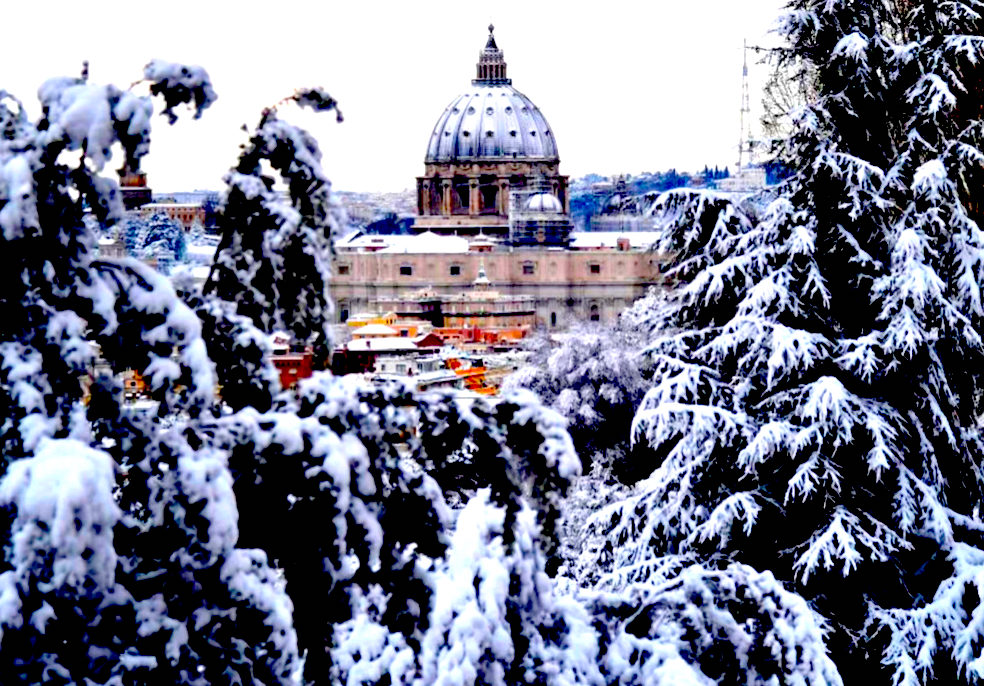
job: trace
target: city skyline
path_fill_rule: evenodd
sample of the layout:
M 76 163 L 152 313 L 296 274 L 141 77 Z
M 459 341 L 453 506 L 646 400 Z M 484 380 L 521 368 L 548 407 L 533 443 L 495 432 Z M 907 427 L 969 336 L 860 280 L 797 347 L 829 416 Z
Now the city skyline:
M 346 121 L 284 107 L 282 116 L 309 129 L 320 142 L 326 173 L 338 190 L 381 192 L 410 188 L 421 171 L 428 137 L 445 105 L 468 87 L 491 21 L 515 86 L 537 104 L 555 132 L 561 159 L 561 172 L 574 178 L 590 172 L 609 174 L 734 165 L 737 157 L 743 38 L 756 45 L 776 41 L 768 34 L 780 12 L 776 0 L 741 3 L 707 0 L 684 6 L 614 2 L 582 12 L 562 3 L 455 4 L 453 12 L 436 12 L 426 3 L 371 2 L 336 6 L 281 2 L 276 13 L 257 3 L 239 3 L 234 14 L 222 8 L 179 0 L 162 13 L 142 4 L 125 8 L 106 2 L 89 3 L 83 13 L 67 2 L 52 3 L 42 23 L 37 10 L 23 4 L 11 8 L 15 25 L 43 27 L 43 32 L 23 31 L 1 47 L 0 87 L 20 98 L 33 118 L 39 113 L 35 93 L 45 78 L 78 74 L 83 60 L 89 60 L 91 80 L 125 86 L 140 77 L 143 64 L 153 58 L 199 64 L 210 72 L 220 100 L 197 121 L 185 116 L 174 128 L 155 116 L 151 150 L 143 165 L 156 192 L 219 188 L 245 137 L 240 125 L 254 126 L 262 110 L 302 86 L 322 86 L 338 100 Z M 753 119 L 766 67 L 751 64 Z M 42 40 L 58 46 L 39 50 Z

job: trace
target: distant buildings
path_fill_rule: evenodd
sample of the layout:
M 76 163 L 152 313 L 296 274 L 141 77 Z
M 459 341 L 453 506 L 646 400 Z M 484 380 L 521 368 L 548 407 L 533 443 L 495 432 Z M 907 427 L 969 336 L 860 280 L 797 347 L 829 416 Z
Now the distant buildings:
M 204 226 L 206 215 L 205 207 L 200 203 L 175 203 L 155 202 L 141 205 L 139 211 L 142 216 L 151 216 L 157 213 L 163 213 L 172 220 L 178 222 L 187 230 L 197 223 Z

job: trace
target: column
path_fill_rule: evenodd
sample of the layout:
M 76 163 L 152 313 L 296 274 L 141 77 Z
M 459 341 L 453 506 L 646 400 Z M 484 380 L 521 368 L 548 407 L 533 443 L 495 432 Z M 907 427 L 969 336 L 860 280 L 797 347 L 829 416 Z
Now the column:
M 442 197 L 442 201 L 441 214 L 444 216 L 451 216 L 451 181 L 446 179 L 441 179 Z
M 479 184 L 477 179 L 473 178 L 469 180 L 469 215 L 474 216 L 478 215 L 480 211 L 480 201 Z

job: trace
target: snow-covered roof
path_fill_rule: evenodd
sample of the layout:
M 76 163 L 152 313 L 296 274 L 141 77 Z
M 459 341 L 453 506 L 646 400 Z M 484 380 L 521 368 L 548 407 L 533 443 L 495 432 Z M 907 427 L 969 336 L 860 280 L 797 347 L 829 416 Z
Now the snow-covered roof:
M 356 234 L 345 237 L 336 244 L 336 248 L 340 253 L 370 251 L 391 254 L 463 254 L 469 252 L 469 240 L 463 237 L 439 235 L 429 231 L 418 235 L 386 235 Z M 616 248 L 618 239 L 625 238 L 633 249 L 648 249 L 659 237 L 660 233 L 649 231 L 617 231 L 605 232 L 571 232 L 571 249 L 581 249 Z M 480 239 L 475 239 L 472 244 L 480 243 Z
M 418 351 L 417 347 L 409 338 L 398 337 L 392 338 L 366 338 L 354 339 L 346 344 L 346 349 L 352 352 L 375 352 Z
M 353 330 L 353 336 L 367 337 L 394 336 L 398 335 L 398 331 L 388 326 L 381 324 L 368 324 Z
M 645 249 L 651 247 L 659 238 L 661 234 L 657 232 L 637 231 L 629 231 L 625 232 L 572 232 L 570 245 L 571 249 L 616 248 L 619 239 L 623 238 L 628 240 L 631 248 L 638 249 Z
M 161 209 L 171 208 L 182 209 L 197 209 L 202 207 L 201 203 L 166 203 L 168 202 L 160 203 L 156 202 L 154 203 L 148 203 L 141 206 L 140 210 Z
M 358 234 L 347 236 L 336 244 L 336 249 L 340 251 L 363 251 L 367 250 L 387 253 L 426 254 L 468 253 L 468 239 L 458 236 L 443 236 L 429 231 L 418 235 L 384 235 Z

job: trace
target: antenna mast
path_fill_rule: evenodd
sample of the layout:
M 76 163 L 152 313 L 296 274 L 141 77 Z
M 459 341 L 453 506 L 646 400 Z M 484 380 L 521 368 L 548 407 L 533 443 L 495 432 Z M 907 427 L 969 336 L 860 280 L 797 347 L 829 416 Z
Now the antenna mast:
M 750 100 L 748 78 L 748 68 L 747 57 L 749 49 L 746 38 L 743 42 L 743 54 L 742 87 L 740 117 L 740 132 L 738 150 L 738 172 L 742 172 L 744 157 L 744 153 L 747 145 L 750 159 L 752 148 L 750 125 Z

